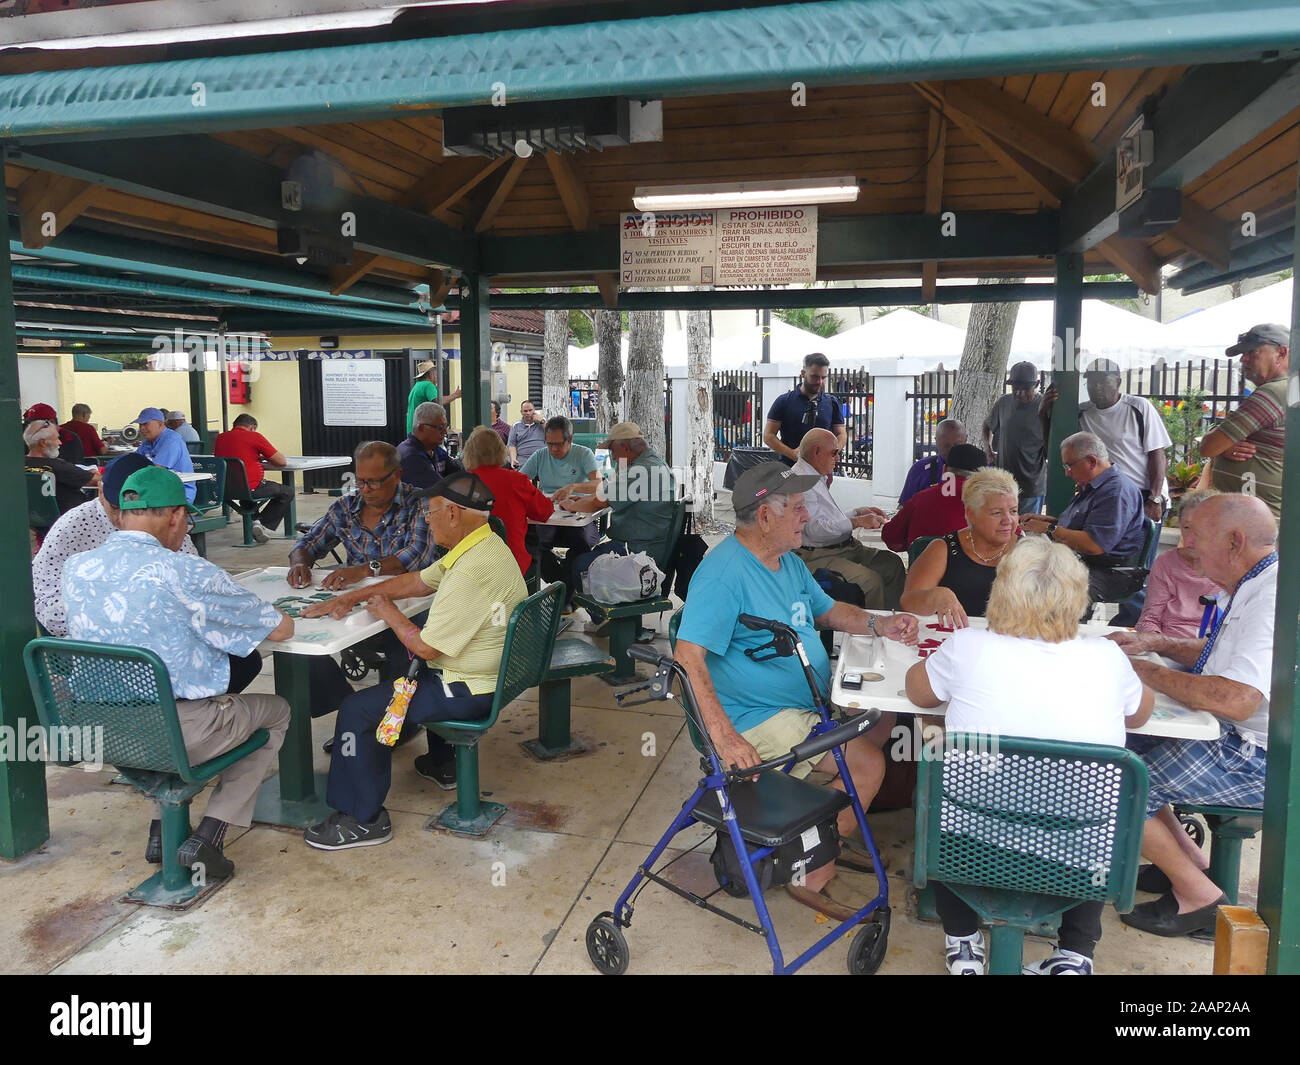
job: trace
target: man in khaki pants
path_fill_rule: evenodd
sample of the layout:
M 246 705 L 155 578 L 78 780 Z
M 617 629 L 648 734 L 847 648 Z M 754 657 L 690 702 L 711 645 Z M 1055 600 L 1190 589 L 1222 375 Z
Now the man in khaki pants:
M 196 831 L 178 848 L 177 860 L 214 880 L 229 878 L 235 867 L 222 851 L 227 825 L 249 826 L 259 786 L 274 764 L 289 722 L 289 704 L 278 696 L 240 694 L 260 672 L 261 660 L 255 649 L 263 640 L 282 641 L 293 635 L 293 619 L 236 584 L 223 570 L 200 557 L 179 553 L 193 509 L 187 504 L 183 485 L 172 470 L 151 466 L 131 474 L 122 485 L 119 499 L 120 527 L 100 547 L 73 556 L 65 563 L 62 580 L 69 638 L 98 643 L 144 647 L 157 653 L 167 669 L 190 762 L 203 762 L 242 744 L 258 727 L 269 730 L 269 742 L 223 771 Z M 160 822 L 152 822 L 145 859 L 154 863 L 162 860 Z

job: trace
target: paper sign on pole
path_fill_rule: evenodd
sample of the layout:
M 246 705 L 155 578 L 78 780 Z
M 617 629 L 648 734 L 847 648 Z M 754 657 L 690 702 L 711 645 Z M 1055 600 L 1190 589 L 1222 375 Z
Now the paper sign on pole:
M 377 360 L 333 360 L 320 362 L 322 386 L 323 423 L 327 426 L 387 426 L 386 399 L 386 361 Z

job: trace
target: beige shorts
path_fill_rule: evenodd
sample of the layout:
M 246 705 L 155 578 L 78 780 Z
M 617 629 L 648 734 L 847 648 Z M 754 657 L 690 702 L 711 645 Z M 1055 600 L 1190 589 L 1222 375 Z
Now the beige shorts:
M 779 711 L 758 725 L 740 734 L 754 747 L 762 761 L 768 761 L 788 752 L 791 748 L 805 740 L 820 718 L 816 712 L 802 709 L 787 708 Z M 792 768 L 789 775 L 799 779 L 806 778 L 824 755 L 819 755 L 814 758 L 797 763 Z

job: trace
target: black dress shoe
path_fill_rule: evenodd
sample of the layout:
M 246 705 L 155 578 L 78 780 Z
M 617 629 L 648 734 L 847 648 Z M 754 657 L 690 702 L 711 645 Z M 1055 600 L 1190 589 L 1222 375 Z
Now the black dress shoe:
M 1149 893 L 1161 895 L 1170 892 L 1172 887 L 1171 882 L 1167 875 L 1154 864 L 1141 865 L 1135 882 L 1137 890 Z
M 181 865 L 192 870 L 201 865 L 205 881 L 225 880 L 234 874 L 234 863 L 223 855 L 222 851 L 197 835 L 192 835 L 178 848 L 177 859 Z
M 1129 913 L 1121 915 L 1121 921 L 1140 930 L 1167 937 L 1176 937 L 1214 931 L 1218 906 L 1229 905 L 1226 895 L 1222 895 L 1213 903 L 1199 909 L 1182 914 L 1178 913 L 1178 903 L 1173 893 L 1169 892 L 1152 902 L 1140 904 Z
M 162 858 L 162 843 L 161 822 L 153 819 L 150 824 L 148 839 L 145 855 L 146 862 L 153 864 L 161 864 Z

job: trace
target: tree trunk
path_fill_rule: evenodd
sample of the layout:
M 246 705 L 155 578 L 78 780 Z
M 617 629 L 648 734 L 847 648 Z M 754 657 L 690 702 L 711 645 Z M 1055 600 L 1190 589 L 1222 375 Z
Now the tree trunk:
M 570 414 L 571 400 L 569 384 L 568 361 L 569 316 L 567 311 L 545 311 L 544 322 L 544 351 L 542 367 L 542 409 L 547 417 Z M 564 289 L 548 289 L 547 292 L 562 292 Z
M 688 438 L 687 477 L 695 514 L 702 525 L 711 525 L 713 521 L 714 420 L 712 397 L 711 330 L 711 312 L 706 310 L 687 312 L 688 387 L 687 392 Z
M 622 331 L 620 311 L 601 309 L 596 313 L 595 332 L 598 347 L 598 366 L 597 427 L 600 432 L 608 432 L 612 426 L 623 420 L 624 402 L 624 375 L 621 345 Z
M 958 419 L 966 426 L 970 441 L 978 446 L 982 440 L 981 429 L 994 403 L 1003 393 L 1012 336 L 1019 307 L 1018 303 L 980 303 L 972 306 L 966 334 L 964 348 L 947 417 Z M 979 285 L 1020 283 L 1023 278 L 980 278 Z
M 644 437 L 652 450 L 662 457 L 665 449 L 664 369 L 663 356 L 664 318 L 663 311 L 635 311 L 629 313 L 629 352 L 626 388 L 627 398 L 627 418 L 640 426 Z

